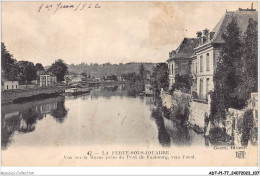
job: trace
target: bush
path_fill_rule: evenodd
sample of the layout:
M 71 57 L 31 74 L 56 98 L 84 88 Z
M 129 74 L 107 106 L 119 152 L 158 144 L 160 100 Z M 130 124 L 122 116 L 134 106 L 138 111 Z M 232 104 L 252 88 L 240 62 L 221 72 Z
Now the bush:
M 190 112 L 190 105 L 191 97 L 189 95 L 182 93 L 180 95 L 176 94 L 173 95 L 173 99 L 174 99 L 176 103 L 173 104 L 173 113 L 172 113 L 174 118 L 181 123 L 184 123 L 188 121 L 188 119 Z
M 246 146 L 248 145 L 248 141 L 250 137 L 250 133 L 253 126 L 253 114 L 252 110 L 247 110 L 244 115 L 243 119 L 243 123 L 242 132 L 241 144 Z
M 188 93 L 190 92 L 190 90 L 192 83 L 192 78 L 188 75 L 181 75 L 177 74 L 175 77 L 175 82 L 172 86 L 169 92 L 170 92 L 171 95 L 173 95 L 173 92 L 176 90 L 180 90 L 181 92 Z
M 212 144 L 222 144 L 226 142 L 228 142 L 232 139 L 231 138 L 230 136 L 226 134 L 226 130 L 225 128 L 215 127 L 213 128 L 209 131 L 209 138 Z
M 162 112 L 164 116 L 168 119 L 170 119 L 171 109 L 166 108 L 168 107 L 163 106 L 162 108 Z

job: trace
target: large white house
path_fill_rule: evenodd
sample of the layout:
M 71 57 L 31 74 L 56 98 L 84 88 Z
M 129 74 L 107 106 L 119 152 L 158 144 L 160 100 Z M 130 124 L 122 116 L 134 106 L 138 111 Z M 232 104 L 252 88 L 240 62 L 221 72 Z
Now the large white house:
M 229 23 L 232 19 L 232 16 L 236 18 L 240 30 L 242 35 L 246 31 L 248 24 L 249 19 L 251 18 L 257 21 L 258 19 L 258 14 L 256 10 L 251 8 L 252 9 L 238 9 L 237 11 L 229 12 L 227 11 L 225 14 L 213 29 L 214 30 L 210 31 L 206 29 L 201 32 L 197 32 L 197 36 L 199 39 L 199 45 L 194 49 L 196 57 L 192 61 L 192 65 L 193 69 L 196 74 L 197 90 L 197 95 L 202 99 L 206 99 L 209 91 L 214 89 L 213 78 L 214 73 L 220 52 L 220 47 L 224 42 L 221 36 L 226 30 Z

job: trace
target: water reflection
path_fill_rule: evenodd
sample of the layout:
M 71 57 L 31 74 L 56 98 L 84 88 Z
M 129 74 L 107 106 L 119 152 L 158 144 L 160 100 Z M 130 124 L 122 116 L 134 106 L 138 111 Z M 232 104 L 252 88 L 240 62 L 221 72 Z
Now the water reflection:
M 2 136 L 1 141 L 3 150 L 4 148 L 5 150 L 12 141 L 12 137 L 16 132 L 21 133 L 29 133 L 34 131 L 35 130 L 37 121 L 38 121 L 44 118 L 47 114 L 51 114 L 57 121 L 58 122 L 62 123 L 66 117 L 68 110 L 65 108 L 64 103 L 65 98 L 63 97 L 59 97 L 55 98 L 51 98 L 46 100 L 40 101 L 29 102 L 21 104 L 14 104 L 2 106 L 2 123 L 1 128 Z
M 56 108 L 52 110 L 51 110 L 50 114 L 54 117 L 52 118 L 55 118 L 57 122 L 62 123 L 67 115 L 68 111 L 65 107 L 64 102 L 65 101 L 58 101 L 60 102 L 56 102 L 56 106 L 55 106 Z
M 187 126 L 179 123 L 175 121 L 168 119 L 167 118 L 163 116 L 162 109 L 161 100 L 159 99 L 155 99 L 154 103 L 155 107 L 156 108 L 152 109 L 152 113 L 151 117 L 155 120 L 158 130 L 158 139 L 161 145 L 164 146 L 168 147 L 172 145 L 180 146 L 201 145 L 205 144 L 208 141 L 204 141 L 204 137 L 201 135 L 196 133 L 191 129 Z
M 152 110 L 152 112 L 151 117 L 155 120 L 158 130 L 158 139 L 161 145 L 164 146 L 170 146 L 171 141 L 170 139 L 170 135 L 167 133 L 164 122 L 162 118 L 162 114 L 159 108 L 158 107 Z
M 47 99 L 43 101 L 37 101 L 20 104 L 16 104 L 6 105 L 2 107 L 2 149 L 7 149 L 15 140 L 19 141 L 12 145 L 26 145 L 38 142 L 38 145 L 52 145 L 59 140 L 59 145 L 87 145 L 92 144 L 103 145 L 112 143 L 130 145 L 130 144 L 141 145 L 160 145 L 164 147 L 186 145 L 186 146 L 199 144 L 205 145 L 204 137 L 195 133 L 186 126 L 179 125 L 170 120 L 163 117 L 160 99 L 152 97 L 138 96 L 137 92 L 129 86 L 121 85 L 109 86 L 94 87 L 89 94 L 85 94 L 78 96 L 63 96 Z M 17 139 L 26 139 L 27 142 L 20 141 Z M 45 135 L 46 129 L 51 136 Z M 33 134 L 27 136 L 28 133 Z M 62 135 L 62 140 L 59 139 Z M 39 140 L 34 139 L 39 137 Z

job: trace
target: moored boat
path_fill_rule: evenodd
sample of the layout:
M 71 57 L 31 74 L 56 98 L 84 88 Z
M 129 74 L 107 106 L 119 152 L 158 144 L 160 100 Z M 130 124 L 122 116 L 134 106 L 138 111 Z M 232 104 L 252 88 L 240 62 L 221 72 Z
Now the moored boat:
M 66 95 L 76 95 L 90 92 L 90 88 L 86 87 L 87 88 L 73 87 L 72 88 L 66 89 L 65 92 Z

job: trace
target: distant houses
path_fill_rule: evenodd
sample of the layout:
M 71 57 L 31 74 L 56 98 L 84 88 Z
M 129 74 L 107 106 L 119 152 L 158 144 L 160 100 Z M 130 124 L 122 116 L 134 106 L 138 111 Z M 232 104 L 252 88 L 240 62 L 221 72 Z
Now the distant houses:
M 196 95 L 196 98 L 203 99 L 207 99 L 207 95 L 209 91 L 214 90 L 213 76 L 217 64 L 221 46 L 224 42 L 221 36 L 226 30 L 229 23 L 233 17 L 237 18 L 237 22 L 240 29 L 243 34 L 246 31 L 249 19 L 258 20 L 258 12 L 253 9 L 241 9 L 241 8 L 236 11 L 229 12 L 227 11 L 221 19 L 215 26 L 211 32 L 207 29 L 197 32 L 197 38 L 185 38 L 176 50 L 171 51 L 169 54 L 168 64 L 169 74 L 169 89 L 175 82 L 175 75 L 190 75 L 193 81 L 191 92 Z
M 51 73 L 47 73 L 44 71 L 41 71 L 37 72 L 37 80 L 33 80 L 32 83 L 34 88 L 36 86 L 42 87 L 45 86 L 47 87 L 50 86 L 56 86 L 57 84 L 57 77 Z M 14 90 L 19 89 L 24 89 L 25 85 L 19 85 L 19 82 L 16 80 L 10 80 L 3 78 L 2 79 L 1 83 L 2 91 Z M 30 86 L 28 84 L 28 88 L 29 87 L 32 87 L 32 85 Z M 25 86 L 27 87 L 27 85 Z
M 2 90 L 10 90 L 19 89 L 19 85 L 18 81 L 14 80 L 10 80 L 4 79 L 2 77 Z
M 56 86 L 57 84 L 57 77 L 53 74 L 50 72 L 48 73 L 44 71 L 41 72 L 37 74 L 39 74 L 38 76 L 38 80 L 37 85 L 41 87 L 44 86 Z

